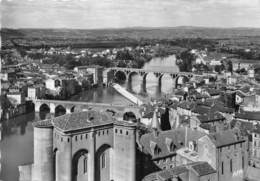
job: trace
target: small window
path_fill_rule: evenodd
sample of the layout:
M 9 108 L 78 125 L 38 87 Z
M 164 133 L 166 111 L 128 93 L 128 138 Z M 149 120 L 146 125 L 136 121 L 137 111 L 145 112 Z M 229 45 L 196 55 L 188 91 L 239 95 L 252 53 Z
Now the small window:
M 103 129 L 103 134 L 104 136 L 105 132 Z
M 244 156 L 242 156 L 242 169 L 244 169 Z
M 233 170 L 232 159 L 230 159 L 230 172 L 234 171 Z
M 63 142 L 63 138 L 61 136 L 61 142 Z
M 87 173 L 88 164 L 88 160 L 86 156 L 84 159 L 83 165 L 83 169 L 84 173 Z
M 101 167 L 102 169 L 106 167 L 106 162 L 105 164 L 106 160 L 105 154 L 104 152 L 101 156 Z
M 80 137 L 81 141 L 83 138 L 82 134 Z
M 120 130 L 120 134 L 122 134 L 122 130 Z
M 75 136 L 75 141 L 77 141 L 77 136 Z
M 70 138 L 67 138 L 67 142 L 71 141 L 70 140 Z
M 109 130 L 107 130 L 107 134 L 109 134 Z
M 224 173 L 224 163 L 222 161 L 221 170 L 223 176 Z
M 85 136 L 86 140 L 88 137 L 88 135 L 86 133 Z
M 128 131 L 126 131 L 126 135 L 128 135 Z
M 115 133 L 117 133 L 117 129 L 115 129 Z

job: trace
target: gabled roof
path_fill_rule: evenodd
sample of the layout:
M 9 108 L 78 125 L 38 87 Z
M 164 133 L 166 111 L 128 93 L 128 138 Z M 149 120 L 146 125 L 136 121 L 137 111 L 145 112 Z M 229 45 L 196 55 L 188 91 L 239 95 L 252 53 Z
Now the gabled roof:
M 53 126 L 63 131 L 69 131 L 74 130 L 81 129 L 98 126 L 100 125 L 111 124 L 113 123 L 113 118 L 107 114 L 102 114 L 98 112 L 94 111 L 89 111 L 85 112 L 81 112 L 63 115 L 55 118 L 53 120 Z
M 36 127 L 41 127 L 48 126 L 48 127 L 52 126 L 59 130 L 63 132 L 68 132 L 82 129 L 86 129 L 100 126 L 109 125 L 114 125 L 114 124 L 132 127 L 136 126 L 135 125 L 135 124 L 123 121 L 119 121 L 107 113 L 103 112 L 99 112 L 91 110 L 90 111 L 76 112 L 77 113 L 66 114 L 61 116 L 46 120 L 42 121 L 38 121 L 34 123 L 35 128 Z
M 208 111 L 207 113 L 202 115 L 198 115 L 197 117 L 201 123 L 206 123 L 211 122 L 222 121 L 226 118 L 223 116 L 218 112 L 216 112 Z
M 251 112 L 246 111 L 239 113 L 235 113 L 235 116 L 234 117 L 239 119 L 252 120 L 260 121 L 260 112 Z
M 216 173 L 216 169 L 215 171 L 208 162 L 196 162 L 192 164 L 191 168 L 196 172 L 198 176 L 203 176 L 208 175 L 214 173 Z
M 189 110 L 193 109 L 196 105 L 194 102 L 184 101 L 183 101 L 177 105 L 179 106 L 177 107 L 181 107 L 180 108 Z
M 236 131 L 238 130 L 228 130 L 221 132 L 213 133 L 209 135 L 210 138 L 216 146 L 217 147 L 221 147 L 231 145 L 236 143 L 243 142 L 245 141 L 244 137 L 240 136 L 238 132 Z
M 195 173 L 198 177 L 200 177 L 211 174 L 215 174 L 217 172 L 206 162 L 195 162 L 188 164 L 174 167 L 170 169 L 158 171 L 150 174 L 146 176 L 141 180 L 144 181 L 167 181 L 171 179 L 176 178 L 183 177 L 180 175 L 185 175 L 189 173 L 190 171 Z

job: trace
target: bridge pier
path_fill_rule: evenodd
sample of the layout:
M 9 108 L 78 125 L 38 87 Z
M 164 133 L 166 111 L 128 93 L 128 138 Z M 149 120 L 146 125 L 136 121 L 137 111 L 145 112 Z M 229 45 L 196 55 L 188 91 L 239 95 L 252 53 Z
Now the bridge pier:
M 35 108 L 35 112 L 40 112 L 40 108 L 41 104 L 37 102 L 34 102 Z
M 142 93 L 146 93 L 147 92 L 146 87 L 146 81 L 147 73 L 143 72 L 139 72 L 141 73 L 139 74 L 142 78 L 142 80 L 140 90 L 141 95 Z
M 173 81 L 173 89 L 176 89 L 177 87 L 177 81 L 176 83 L 177 79 L 177 74 L 170 74 L 171 77 Z
M 157 83 L 156 94 L 160 94 L 161 92 L 161 81 L 164 74 L 159 72 L 155 72 L 154 74 L 157 79 Z
M 54 103 L 50 103 L 49 108 L 50 106 L 50 112 L 51 114 L 55 114 L 55 110 L 56 106 Z
M 134 73 L 128 70 L 127 69 L 124 73 L 126 74 L 126 82 L 127 86 L 126 89 L 131 92 L 133 91 L 132 88 L 132 73 Z
M 66 108 L 66 114 L 71 114 L 71 109 L 67 107 Z

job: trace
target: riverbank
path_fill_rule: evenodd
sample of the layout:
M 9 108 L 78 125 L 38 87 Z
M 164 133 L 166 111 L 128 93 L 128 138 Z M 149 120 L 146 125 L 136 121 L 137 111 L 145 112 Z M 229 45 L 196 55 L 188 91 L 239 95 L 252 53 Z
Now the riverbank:
M 123 96 L 125 97 L 132 102 L 139 106 L 144 104 L 143 101 L 142 101 L 132 94 L 118 84 L 114 83 L 112 83 L 111 86 L 118 92 Z

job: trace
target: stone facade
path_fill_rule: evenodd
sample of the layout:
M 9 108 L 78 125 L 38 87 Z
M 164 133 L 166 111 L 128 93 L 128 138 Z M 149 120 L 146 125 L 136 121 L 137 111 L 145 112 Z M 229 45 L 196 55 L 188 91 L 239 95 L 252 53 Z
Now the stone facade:
M 58 117 L 51 120 L 36 122 L 34 126 L 34 161 L 32 168 L 31 181 L 89 181 L 122 181 L 136 181 L 136 155 L 136 148 L 135 144 L 136 138 L 136 128 L 134 124 L 122 121 L 118 121 L 107 114 L 93 111 L 89 111 L 70 114 Z M 21 171 L 26 170 L 21 166 Z M 26 175 L 26 173 L 19 173 L 22 175 Z
M 235 135 L 229 131 L 224 131 L 226 132 L 207 135 L 203 137 L 198 140 L 198 154 L 201 161 L 207 161 L 213 168 L 217 170 L 218 176 L 218 181 L 243 181 L 245 176 L 245 172 L 247 168 L 248 164 L 248 143 L 246 139 L 241 138 L 237 139 Z

